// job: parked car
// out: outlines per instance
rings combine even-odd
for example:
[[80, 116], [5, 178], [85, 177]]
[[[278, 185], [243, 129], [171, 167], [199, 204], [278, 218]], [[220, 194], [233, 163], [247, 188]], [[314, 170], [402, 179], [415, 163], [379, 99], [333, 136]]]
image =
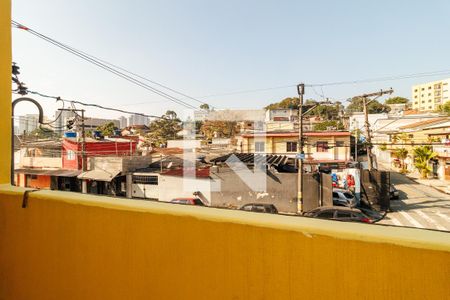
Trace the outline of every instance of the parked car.
[[278, 212], [277, 208], [272, 204], [254, 203], [248, 203], [250, 204], [246, 204], [241, 207], [240, 210], [256, 212], [267, 213], [277, 214]]
[[339, 206], [333, 206], [331, 207], [319, 207], [308, 212], [304, 213], [304, 216], [309, 217], [325, 219], [336, 220], [340, 221], [355, 222], [372, 223], [375, 221], [365, 214], [359, 209]]
[[372, 223], [378, 222], [379, 221], [385, 217], [386, 213], [381, 213], [375, 210], [370, 209], [366, 208], [359, 207], [358, 209], [372, 220]]
[[176, 198], [169, 201], [172, 203], [181, 204], [190, 205], [205, 206], [203, 202], [198, 198]]
[[390, 184], [390, 199], [399, 199], [399, 192], [393, 184]]
[[333, 205], [337, 206], [341, 206], [352, 207], [356, 206], [356, 200], [353, 194], [349, 191], [343, 189], [339, 189], [335, 188], [334, 190], [333, 188]]

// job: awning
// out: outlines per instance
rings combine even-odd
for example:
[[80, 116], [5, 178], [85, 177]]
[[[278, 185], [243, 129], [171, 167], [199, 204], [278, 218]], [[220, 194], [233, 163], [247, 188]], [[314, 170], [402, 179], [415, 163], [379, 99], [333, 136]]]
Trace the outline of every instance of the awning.
[[58, 176], [63, 177], [73, 177], [78, 176], [81, 172], [80, 170], [62, 169], [48, 169], [28, 168], [23, 168], [21, 169], [14, 169], [15, 173], [20, 173], [24, 174], [37, 175]]
[[90, 170], [92, 171], [87, 171], [82, 173], [77, 177], [80, 179], [85, 179], [92, 180], [109, 182], [118, 175], [122, 171], [118, 170], [107, 170], [109, 171], [103, 170]]

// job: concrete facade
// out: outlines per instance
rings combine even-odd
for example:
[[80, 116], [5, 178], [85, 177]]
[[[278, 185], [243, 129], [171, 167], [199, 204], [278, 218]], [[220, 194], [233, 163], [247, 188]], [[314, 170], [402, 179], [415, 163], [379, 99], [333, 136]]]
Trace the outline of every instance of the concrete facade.
[[[305, 144], [305, 150], [306, 158], [310, 160], [337, 160], [346, 161], [351, 159], [350, 150], [350, 132], [308, 132], [304, 134], [306, 139]], [[287, 133], [271, 133], [269, 132], [264, 135], [259, 136], [250, 134], [241, 136], [242, 143], [239, 143], [242, 153], [250, 153], [257, 152], [271, 154], [283, 154], [294, 158], [297, 152], [298, 133], [293, 132]]]
[[445, 79], [416, 85], [411, 87], [411, 93], [412, 105], [413, 109], [420, 111], [433, 111], [437, 109], [439, 105], [441, 105], [448, 101], [450, 96], [449, 88], [450, 82], [450, 78]]

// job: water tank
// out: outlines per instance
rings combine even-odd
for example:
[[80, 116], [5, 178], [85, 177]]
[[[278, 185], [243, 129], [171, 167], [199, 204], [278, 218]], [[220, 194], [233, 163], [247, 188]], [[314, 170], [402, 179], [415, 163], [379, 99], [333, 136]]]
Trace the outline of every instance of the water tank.
[[64, 135], [64, 137], [69, 138], [75, 138], [77, 137], [77, 133], [75, 132], [65, 132]]

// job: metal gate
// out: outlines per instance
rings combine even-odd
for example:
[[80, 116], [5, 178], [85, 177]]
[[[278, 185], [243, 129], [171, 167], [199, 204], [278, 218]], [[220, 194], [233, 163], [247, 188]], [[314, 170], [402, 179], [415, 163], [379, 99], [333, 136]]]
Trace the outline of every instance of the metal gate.
[[303, 177], [303, 212], [306, 212], [321, 206], [332, 206], [332, 184], [331, 175], [323, 173], [306, 173]]
[[368, 170], [362, 170], [361, 182], [362, 194], [364, 198], [365, 202], [369, 207], [374, 208], [380, 210], [388, 210], [390, 207], [390, 171]]

